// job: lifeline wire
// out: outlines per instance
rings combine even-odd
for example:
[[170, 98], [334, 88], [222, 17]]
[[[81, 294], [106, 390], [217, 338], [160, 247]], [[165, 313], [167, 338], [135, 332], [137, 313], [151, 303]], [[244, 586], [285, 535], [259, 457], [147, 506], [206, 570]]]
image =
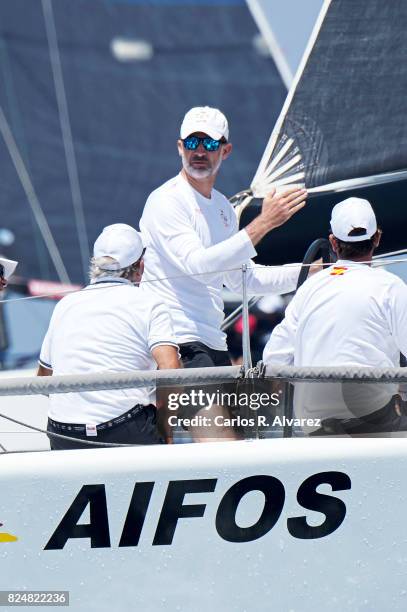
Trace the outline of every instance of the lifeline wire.
[[0, 417], [14, 423], [44, 434], [59, 438], [70, 440], [92, 446], [115, 447], [122, 447], [135, 446], [137, 445], [132, 445], [113, 443], [109, 443], [93, 442], [80, 439], [62, 434], [57, 434], [28, 424], [12, 418], [1, 413], [0, 412]]
[[[184, 274], [168, 277], [162, 277], [146, 281], [142, 281], [142, 285], [169, 280], [173, 280], [181, 278], [209, 275], [236, 271], [240, 271], [242, 267], [223, 270], [219, 270], [212, 272], [206, 272], [191, 274], [186, 273]], [[0, 303], [11, 303], [26, 300], [45, 299], [54, 296], [55, 294], [62, 295], [86, 290], [87, 286], [80, 289], [70, 289], [62, 291], [52, 291], [52, 292], [36, 296], [29, 296], [21, 298], [14, 298], [6, 300], [0, 300]], [[257, 264], [255, 268], [248, 267], [248, 270], [253, 269], [272, 269], [296, 267], [310, 267], [316, 264], [312, 263], [308, 264], [293, 263], [282, 265], [261, 265]], [[382, 255], [380, 256], [374, 256], [373, 259], [374, 267], [377, 267], [403, 263], [407, 262], [407, 258], [388, 260], [381, 259], [387, 255]], [[316, 265], [324, 267], [335, 265], [335, 262], [322, 263]], [[407, 252], [407, 248], [406, 250], [397, 251], [391, 254], [403, 253]], [[370, 261], [361, 261], [356, 263], [370, 263]], [[102, 289], [105, 287], [99, 287], [96, 289]]]

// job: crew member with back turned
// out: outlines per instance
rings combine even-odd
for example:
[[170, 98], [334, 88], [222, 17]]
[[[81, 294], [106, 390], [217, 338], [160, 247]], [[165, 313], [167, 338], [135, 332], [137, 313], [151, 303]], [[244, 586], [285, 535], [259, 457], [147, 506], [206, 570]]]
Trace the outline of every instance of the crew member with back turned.
[[[407, 286], [400, 278], [381, 268], [371, 267], [373, 253], [379, 244], [381, 236], [373, 209], [367, 200], [351, 197], [337, 204], [332, 210], [330, 244], [339, 259], [336, 263], [306, 281], [299, 289], [286, 310], [285, 318], [274, 330], [264, 350], [263, 361], [270, 366], [284, 366], [289, 365], [313, 367], [332, 366], [391, 368], [399, 366], [400, 353], [407, 354]], [[296, 417], [311, 421], [304, 429], [312, 435], [335, 433], [355, 434], [362, 433], [370, 434], [407, 429], [407, 418], [396, 413], [394, 396], [399, 390], [397, 385], [386, 383], [300, 383], [295, 387], [294, 402]], [[312, 422], [319, 419], [323, 426]]]
[[[140, 235], [134, 228], [124, 224], [115, 224], [105, 228], [95, 242], [90, 274], [91, 282], [85, 289], [64, 297], [56, 306], [41, 350], [38, 374], [42, 376], [112, 372], [133, 372], [140, 370], [179, 368], [178, 349], [167, 307], [147, 289], [138, 287], [143, 273], [143, 258], [144, 250]], [[160, 443], [162, 439], [157, 427], [155, 400], [155, 388], [143, 388], [88, 391], [50, 395], [48, 430], [52, 449], [87, 448], [81, 441], [128, 444], [147, 444]], [[54, 433], [77, 438], [78, 442], [55, 437]]]

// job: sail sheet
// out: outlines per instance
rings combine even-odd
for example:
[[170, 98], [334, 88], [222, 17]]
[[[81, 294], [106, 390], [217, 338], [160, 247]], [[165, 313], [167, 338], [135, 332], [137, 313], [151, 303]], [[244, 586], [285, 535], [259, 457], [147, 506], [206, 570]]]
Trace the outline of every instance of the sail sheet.
[[148, 193], [180, 170], [176, 143], [181, 118], [189, 107], [206, 104], [219, 107], [229, 116], [234, 155], [222, 169], [218, 187], [230, 196], [250, 181], [266, 143], [270, 127], [275, 123], [286, 96], [286, 89], [272, 59], [258, 41], [258, 31], [244, 0], [18, 0], [2, 0], [0, 7], [0, 166], [1, 187], [0, 192], [1, 227], [11, 229], [17, 239], [8, 255], [20, 261], [19, 273], [29, 278], [83, 282], [93, 241], [104, 226], [118, 221], [137, 225]]
[[272, 184], [304, 183], [315, 192], [358, 185], [368, 185], [380, 180], [400, 179], [407, 168], [407, 97], [407, 72], [405, 59], [407, 55], [407, 3], [403, 0], [388, 2], [381, 0], [333, 0], [325, 2], [295, 80], [252, 183], [253, 193], [259, 197], [265, 195]]

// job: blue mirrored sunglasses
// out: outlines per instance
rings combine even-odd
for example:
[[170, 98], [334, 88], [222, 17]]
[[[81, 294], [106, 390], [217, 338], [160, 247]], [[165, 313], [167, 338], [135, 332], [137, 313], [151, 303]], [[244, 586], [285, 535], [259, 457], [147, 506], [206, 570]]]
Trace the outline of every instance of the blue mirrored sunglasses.
[[183, 140], [183, 142], [185, 149], [190, 150], [196, 150], [201, 142], [206, 151], [212, 152], [213, 151], [217, 151], [222, 143], [222, 140], [217, 140], [212, 138], [208, 136], [204, 137], [193, 136], [189, 136]]

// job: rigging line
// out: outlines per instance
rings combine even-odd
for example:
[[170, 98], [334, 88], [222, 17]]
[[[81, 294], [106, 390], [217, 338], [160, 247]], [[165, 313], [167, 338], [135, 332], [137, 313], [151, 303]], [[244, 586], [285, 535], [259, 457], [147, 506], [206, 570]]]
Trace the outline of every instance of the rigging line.
[[9, 125], [3, 111], [0, 105], [0, 130], [27, 198], [49, 253], [61, 282], [66, 284], [71, 282], [52, 234], [30, 178]]
[[[141, 284], [146, 285], [152, 283], [161, 282], [165, 280], [174, 280], [187, 277], [195, 278], [199, 276], [212, 275], [221, 273], [241, 271], [241, 267], [207, 272], [196, 273], [192, 274], [188, 273], [167, 277], [160, 277], [149, 280], [143, 280]], [[13, 298], [5, 300], [0, 300], [0, 304], [5, 303], [11, 304], [10, 303], [30, 300], [51, 298], [56, 295], [62, 295], [81, 291], [90, 290], [88, 285], [79, 289], [68, 289], [60, 291], [54, 290], [44, 294], [19, 298]], [[299, 267], [302, 265], [298, 263], [290, 263], [283, 265], [271, 265], [265, 266], [257, 265], [256, 268], [259, 269], [263, 268], [268, 269], [277, 269], [283, 267], [287, 269], [291, 267]], [[92, 290], [97, 290], [106, 288], [105, 285], [95, 288], [92, 284]], [[310, 266], [314, 264], [303, 264], [303, 266]], [[127, 286], [127, 285], [119, 283], [118, 286]], [[255, 269], [248, 266], [248, 270]], [[320, 264], [324, 266], [329, 264]]]
[[[374, 260], [381, 259], [385, 257], [395, 256], [398, 255], [405, 254], [407, 253], [407, 249], [400, 249], [400, 250], [389, 252], [384, 254], [374, 255], [373, 255], [372, 259]], [[404, 260], [399, 260], [402, 261]]]
[[[0, 299], [0, 304], [7, 304], [24, 301], [40, 299], [46, 299], [55, 296], [55, 294], [62, 295], [82, 291], [89, 290], [88, 286], [77, 289], [69, 289], [61, 291], [53, 291], [39, 295], [23, 297], [22, 298]], [[203, 276], [204, 275], [225, 272], [240, 271], [242, 268], [234, 268], [226, 270], [214, 272], [207, 272], [195, 274], [187, 274], [168, 277], [155, 278], [148, 281], [142, 281], [142, 283], [146, 285], [151, 283], [160, 282], [164, 280], [172, 280], [187, 277]], [[403, 258], [391, 260], [381, 259], [387, 255], [381, 255], [379, 256], [374, 256], [373, 259], [374, 267], [386, 266], [391, 265], [395, 265], [407, 262], [407, 258]], [[295, 266], [310, 267], [316, 264], [313, 263], [307, 264], [292, 263], [294, 264], [276, 265], [264, 265], [257, 264], [256, 268], [257, 270], [264, 269], [268, 270], [269, 269], [287, 268]], [[322, 262], [317, 265], [324, 267], [335, 265], [335, 262], [330, 262], [324, 263]], [[95, 288], [92, 286], [92, 290], [104, 289], [106, 286], [102, 286]], [[357, 263], [371, 263], [368, 261], [354, 262]], [[127, 286], [120, 283], [116, 286]], [[405, 253], [405, 250], [400, 251]], [[255, 268], [248, 268], [249, 270]], [[398, 250], [394, 253], [397, 254]], [[374, 259], [376, 257], [379, 259]]]
[[[381, 265], [385, 266], [390, 264], [394, 264], [403, 263], [407, 262], [407, 258], [393, 259], [387, 260], [383, 258], [387, 255], [380, 255], [378, 256], [373, 256], [374, 261], [375, 265]], [[306, 264], [298, 264], [287, 264], [276, 266], [257, 264], [255, 269], [270, 268], [278, 268], [282, 267], [286, 268], [294, 266], [310, 267], [314, 265], [314, 263]], [[372, 262], [370, 260], [358, 261], [346, 260], [350, 263], [359, 264], [368, 264]], [[336, 264], [338, 262], [321, 262], [316, 265], [328, 267]]]
[[90, 254], [89, 247], [89, 241], [86, 226], [83, 205], [73, 141], [66, 94], [58, 45], [55, 23], [52, 6], [52, 0], [42, 0], [42, 5], [47, 35], [49, 51], [58, 108], [59, 117], [65, 153], [66, 162], [73, 205], [82, 263], [85, 279], [87, 275], [89, 258]]
[[[226, 331], [232, 325], [240, 318], [243, 307], [243, 302], [233, 311], [225, 318], [221, 326], [221, 331]], [[249, 299], [248, 306], [249, 310], [261, 300], [263, 296], [254, 296]]]
[[[0, 60], [5, 83], [5, 90], [7, 102], [7, 107], [10, 111], [10, 124], [13, 128], [18, 142], [20, 143], [20, 147], [26, 161], [28, 171], [30, 172], [30, 163], [27, 145], [27, 140], [22, 118], [22, 114], [20, 106], [20, 101], [16, 94], [15, 83], [15, 77], [12, 68], [11, 60], [6, 38], [3, 35], [0, 39]], [[35, 248], [40, 268], [41, 276], [46, 278], [49, 274], [49, 263], [46, 254], [46, 248], [44, 244], [35, 220], [34, 215], [30, 214], [30, 223], [32, 227], [34, 239], [33, 241]]]
[[[110, 443], [94, 442], [80, 439], [70, 436], [63, 434], [58, 434], [53, 432], [49, 432], [46, 430], [15, 419], [0, 412], [0, 418], [4, 418], [4, 419], [27, 428], [40, 433], [57, 438], [61, 438], [67, 440], [75, 441], [88, 446], [101, 447], [123, 447], [140, 446], [138, 445], [128, 444]], [[8, 431], [3, 433], [9, 433]], [[22, 431], [17, 433], [23, 433]]]
[[263, 38], [266, 43], [271, 56], [278, 70], [286, 88], [289, 89], [293, 79], [293, 75], [286, 58], [279, 45], [269, 22], [264, 13], [264, 8], [259, 4], [258, 0], [247, 0], [248, 7], [257, 26]]

